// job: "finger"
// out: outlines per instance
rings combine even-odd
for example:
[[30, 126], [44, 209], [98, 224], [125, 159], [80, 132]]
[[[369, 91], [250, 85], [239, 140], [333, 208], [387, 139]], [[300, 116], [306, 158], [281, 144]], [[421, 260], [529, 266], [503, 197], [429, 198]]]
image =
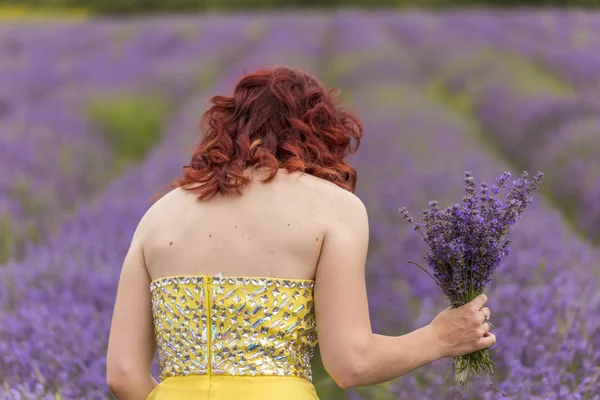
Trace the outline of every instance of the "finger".
[[474, 329], [470, 335], [470, 336], [474, 342], [484, 337], [488, 337], [485, 335], [491, 330], [491, 326], [487, 323], [483, 323], [478, 326]]
[[479, 311], [483, 306], [483, 305], [487, 300], [487, 296], [484, 294], [480, 294], [482, 295], [479, 295], [471, 301], [463, 305], [462, 308], [468, 314], [472, 314], [474, 317], [474, 314], [479, 312]]
[[473, 308], [477, 310], [480, 310], [486, 302], [487, 300], [487, 296], [483, 293], [474, 298], [470, 303]]
[[477, 315], [479, 323], [482, 324], [487, 320], [489, 320], [489, 314], [490, 313], [486, 312], [487, 307], [484, 307], [478, 311]]
[[493, 333], [489, 332], [488, 335], [481, 338], [477, 341], [475, 346], [477, 350], [479, 350], [491, 347], [491, 346], [495, 345], [496, 341], [496, 337]]
[[487, 333], [491, 330], [492, 327], [488, 322], [484, 323], [478, 328], [479, 337], [485, 337]]
[[485, 306], [481, 308], [481, 312], [482, 310], [487, 316], [489, 319], [491, 316], [491, 310], [486, 306]]

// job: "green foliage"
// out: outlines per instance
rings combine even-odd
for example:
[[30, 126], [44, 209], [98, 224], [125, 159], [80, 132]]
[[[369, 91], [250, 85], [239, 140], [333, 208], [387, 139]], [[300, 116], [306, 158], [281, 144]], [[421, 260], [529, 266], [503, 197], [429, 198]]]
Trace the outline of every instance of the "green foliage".
[[392, 388], [394, 383], [393, 381], [389, 381], [380, 384], [357, 388], [356, 391], [364, 398], [371, 400], [397, 400], [397, 394], [393, 392]]
[[103, 14], [144, 13], [195, 11], [230, 10], [256, 10], [271, 8], [359, 7], [363, 8], [384, 7], [393, 8], [398, 7], [407, 8], [420, 7], [443, 8], [456, 8], [478, 6], [504, 7], [525, 6], [543, 7], [547, 6], [560, 7], [600, 7], [600, 0], [171, 0], [167, 1], [159, 0], [16, 0], [0, 0], [0, 4], [11, 5], [24, 5], [34, 7], [70, 9], [84, 9]]
[[170, 112], [170, 105], [165, 97], [157, 94], [122, 94], [115, 96], [97, 97], [88, 104], [87, 111], [88, 117], [101, 128], [102, 135], [113, 148], [116, 154], [117, 163], [120, 168], [129, 163], [141, 161], [152, 147], [158, 142], [162, 135], [165, 121]]
[[61, 19], [76, 20], [82, 20], [87, 18], [87, 12], [84, 10], [73, 8], [66, 9], [62, 8], [58, 8], [51, 4], [47, 4], [41, 7], [36, 7], [29, 5], [4, 0], [0, 0], [0, 21], [40, 21]]
[[43, 213], [44, 209], [44, 205], [41, 199], [33, 194], [30, 189], [30, 186], [27, 180], [21, 177], [18, 177], [13, 184], [12, 188], [8, 193], [9, 196], [15, 198], [20, 203], [23, 210], [27, 215], [35, 216]]
[[[0, 265], [6, 262], [10, 259], [19, 256], [23, 249], [23, 245], [29, 241], [36, 243], [40, 241], [40, 231], [34, 226], [23, 223], [19, 224], [12, 221], [9, 215], [0, 215]], [[16, 177], [14, 182], [7, 195], [19, 202], [24, 213], [29, 216], [41, 216], [45, 210], [45, 205], [40, 197], [33, 194], [27, 180], [22, 177]]]
[[13, 232], [11, 221], [7, 215], [0, 215], [0, 265], [8, 261], [11, 257], [13, 249], [17, 239]]
[[317, 347], [315, 354], [312, 360], [313, 379], [313, 383], [316, 389], [319, 398], [331, 400], [341, 400], [345, 399], [344, 391], [330, 378], [324, 367]]

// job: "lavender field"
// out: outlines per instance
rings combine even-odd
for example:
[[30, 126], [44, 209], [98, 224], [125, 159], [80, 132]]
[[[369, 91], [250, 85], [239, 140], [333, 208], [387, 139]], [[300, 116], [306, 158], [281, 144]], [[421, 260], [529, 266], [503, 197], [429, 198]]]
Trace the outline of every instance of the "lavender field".
[[[280, 64], [304, 67], [329, 85], [342, 88], [343, 99], [365, 122], [365, 138], [352, 162], [359, 172], [357, 193], [369, 210], [371, 237], [367, 274], [373, 328], [377, 333], [402, 334], [428, 323], [447, 304], [428, 276], [406, 260], [419, 260], [425, 246], [397, 212], [404, 204], [416, 215], [434, 198], [444, 206], [462, 197], [462, 173], [471, 169], [476, 179], [490, 182], [505, 169], [518, 176], [523, 169], [547, 174], [542, 190], [515, 229], [512, 252], [487, 291], [497, 338], [493, 382], [513, 399], [600, 400], [600, 96], [600, 12], [518, 11], [404, 12], [254, 13], [71, 22], [11, 23], [0, 24], [0, 399], [112, 399], [106, 386], [104, 357], [118, 276], [131, 236], [153, 193], [178, 174], [197, 138], [198, 119], [212, 93], [230, 93], [241, 74], [265, 65]], [[385, 384], [341, 392], [327, 376], [316, 357], [314, 382], [322, 399], [449, 399], [451, 383], [444, 380], [451, 360], [443, 360]], [[464, 399], [489, 400], [503, 398], [483, 381], [475, 379]]]

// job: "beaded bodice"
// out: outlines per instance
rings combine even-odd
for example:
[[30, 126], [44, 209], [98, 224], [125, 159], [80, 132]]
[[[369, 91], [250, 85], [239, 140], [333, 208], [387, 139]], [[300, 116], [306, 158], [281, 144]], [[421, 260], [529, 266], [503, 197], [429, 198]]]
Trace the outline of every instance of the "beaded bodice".
[[157, 279], [151, 283], [152, 309], [159, 358], [160, 380], [170, 377], [193, 374], [258, 375], [292, 376], [312, 380], [310, 359], [317, 341], [313, 302], [313, 291], [314, 281], [267, 278], [202, 276], [180, 276]]

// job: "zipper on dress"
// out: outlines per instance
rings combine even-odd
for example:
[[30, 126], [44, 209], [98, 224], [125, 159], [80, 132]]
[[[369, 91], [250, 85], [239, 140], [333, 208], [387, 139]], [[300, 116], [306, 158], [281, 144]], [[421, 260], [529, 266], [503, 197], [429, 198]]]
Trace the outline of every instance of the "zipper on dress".
[[213, 301], [213, 295], [216, 295], [216, 293], [213, 294], [213, 286], [210, 277], [206, 277], [205, 285], [205, 289], [207, 306], [206, 310], [207, 316], [207, 360], [208, 394], [208, 398], [211, 399], [212, 375], [212, 371], [213, 353], [212, 349], [213, 331], [214, 327], [211, 310]]

